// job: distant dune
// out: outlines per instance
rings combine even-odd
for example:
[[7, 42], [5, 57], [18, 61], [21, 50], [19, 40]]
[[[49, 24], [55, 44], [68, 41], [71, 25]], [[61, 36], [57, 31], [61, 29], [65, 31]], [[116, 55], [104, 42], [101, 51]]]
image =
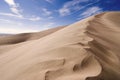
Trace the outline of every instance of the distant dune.
[[51, 34], [52, 33], [56, 32], [57, 30], [61, 30], [60, 29], [65, 27], [66, 26], [62, 26], [48, 30], [43, 31], [34, 33], [27, 33], [17, 34], [9, 36], [4, 36], [0, 37], [0, 45], [6, 45], [11, 44], [15, 44], [27, 41], [32, 40], [39, 39], [46, 36]]
[[120, 80], [120, 12], [105, 12], [88, 18], [75, 23], [68, 26], [59, 27], [36, 33], [28, 33], [20, 34], [4, 37], [0, 37], [0, 80]]

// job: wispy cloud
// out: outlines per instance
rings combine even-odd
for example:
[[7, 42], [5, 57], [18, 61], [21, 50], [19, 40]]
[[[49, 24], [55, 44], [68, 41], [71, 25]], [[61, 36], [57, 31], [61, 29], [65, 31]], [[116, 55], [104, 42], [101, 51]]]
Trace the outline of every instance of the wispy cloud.
[[0, 13], [0, 15], [8, 16], [13, 17], [14, 17], [18, 18], [23, 19], [23, 15], [21, 14], [22, 10], [20, 8], [19, 4], [17, 2], [16, 4], [14, 0], [4, 0], [9, 6], [12, 13]]
[[69, 15], [70, 14], [70, 10], [67, 8], [63, 8], [59, 10], [60, 15], [62, 16]]
[[28, 17], [27, 18], [22, 16], [23, 15], [17, 15], [10, 13], [0, 13], [0, 15], [5, 16], [13, 17], [21, 19], [33, 21], [37, 21], [42, 20], [42, 18], [37, 16], [35, 17], [36, 16]]
[[18, 18], [23, 19], [23, 16], [22, 15], [18, 15], [11, 13], [0, 13], [0, 15], [5, 16], [14, 17]]
[[53, 3], [53, 0], [44, 0], [47, 1], [49, 3]]
[[[99, 0], [94, 1], [96, 2], [91, 2], [91, 0], [71, 0], [73, 1], [69, 1], [64, 4], [63, 7], [58, 10], [59, 14], [62, 16], [64, 16], [72, 14], [72, 13], [80, 10], [84, 8], [88, 7], [88, 6], [98, 2]], [[86, 3], [86, 5], [82, 5], [81, 3]], [[88, 4], [88, 2], [89, 2], [89, 3]]]
[[[17, 18], [22, 19], [33, 21], [38, 21], [42, 19], [43, 18], [36, 16], [35, 18], [34, 16], [30, 17], [26, 17], [22, 15], [22, 9], [21, 11], [20, 7], [18, 3], [17, 2], [16, 4], [14, 0], [4, 0], [9, 6], [12, 13], [0, 13], [0, 15], [5, 16], [13, 17]], [[46, 14], [50, 14], [50, 12], [47, 12], [47, 9], [46, 12]]]
[[23, 10], [21, 10], [18, 3], [14, 3], [16, 2], [13, 0], [4, 0], [10, 7], [11, 12], [12, 12], [17, 15], [22, 15], [19, 13]]
[[38, 21], [42, 19], [43, 18], [38, 17], [34, 17], [32, 18], [28, 18], [28, 20], [34, 21]]
[[87, 9], [82, 13], [79, 15], [81, 17], [79, 19], [85, 18], [98, 13], [103, 12], [102, 8], [95, 6], [93, 7], [91, 7]]
[[45, 8], [42, 8], [43, 14], [43, 15], [48, 16], [52, 14], [52, 12]]

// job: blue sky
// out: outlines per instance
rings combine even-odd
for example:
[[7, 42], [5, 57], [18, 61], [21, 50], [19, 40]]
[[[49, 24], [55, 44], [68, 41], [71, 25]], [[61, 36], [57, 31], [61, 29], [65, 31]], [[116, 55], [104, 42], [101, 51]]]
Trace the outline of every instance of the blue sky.
[[120, 11], [120, 0], [0, 0], [0, 33], [17, 33], [28, 32], [32, 32], [39, 31], [51, 28], [64, 25], [68, 25], [73, 23], [82, 19], [90, 16], [96, 14], [106, 11]]

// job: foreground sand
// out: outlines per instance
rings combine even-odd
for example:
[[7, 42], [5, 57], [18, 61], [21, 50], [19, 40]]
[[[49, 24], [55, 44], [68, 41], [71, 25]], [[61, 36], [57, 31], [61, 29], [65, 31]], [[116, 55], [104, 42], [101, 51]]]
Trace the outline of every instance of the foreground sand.
[[78, 22], [66, 27], [57, 28], [37, 33], [33, 33], [21, 34], [8, 37], [1, 37], [0, 40], [0, 80], [120, 80], [120, 12], [106, 12], [108, 13], [104, 13], [94, 16], [88, 18]]

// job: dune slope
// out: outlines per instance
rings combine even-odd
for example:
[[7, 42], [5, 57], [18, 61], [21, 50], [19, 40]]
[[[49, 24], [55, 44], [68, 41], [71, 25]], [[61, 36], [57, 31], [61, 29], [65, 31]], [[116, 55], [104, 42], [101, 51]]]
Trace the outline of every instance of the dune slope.
[[60, 26], [62, 27], [58, 27], [51, 29], [39, 32], [31, 33], [25, 33], [13, 35], [5, 36], [0, 36], [0, 45], [6, 45], [11, 44], [15, 44], [27, 41], [32, 40], [38, 39], [44, 37], [53, 33], [60, 29], [66, 27], [64, 26]]
[[[51, 34], [43, 33], [46, 34], [47, 35], [40, 37], [41, 33], [30, 33], [31, 37], [26, 39], [26, 37], [22, 36], [20, 36], [20, 40], [25, 38], [26, 40], [17, 42], [16, 44], [16, 40], [18, 40], [19, 36], [13, 37], [16, 39], [10, 39], [4, 38], [0, 39], [4, 42], [0, 42], [0, 80], [115, 80], [120, 80], [120, 53], [119, 55], [120, 49], [120, 12], [105, 12], [107, 13], [102, 13], [88, 18], [81, 21], [75, 23], [66, 27], [63, 27], [56, 31], [54, 28]], [[34, 34], [38, 34], [37, 36]], [[9, 37], [10, 38], [14, 36]], [[6, 40], [6, 42], [3, 41]]]

